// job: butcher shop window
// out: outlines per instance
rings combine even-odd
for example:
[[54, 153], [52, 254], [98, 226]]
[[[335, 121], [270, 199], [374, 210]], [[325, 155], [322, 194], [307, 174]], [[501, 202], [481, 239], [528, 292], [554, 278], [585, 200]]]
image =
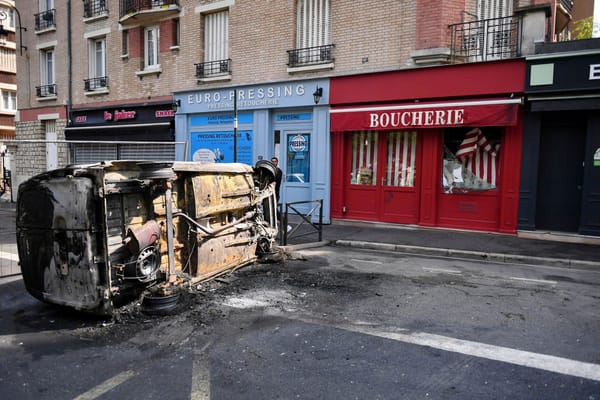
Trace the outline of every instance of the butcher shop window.
[[497, 190], [500, 174], [500, 160], [502, 144], [501, 128], [458, 128], [444, 130], [442, 186], [446, 193], [463, 193], [475, 191]]

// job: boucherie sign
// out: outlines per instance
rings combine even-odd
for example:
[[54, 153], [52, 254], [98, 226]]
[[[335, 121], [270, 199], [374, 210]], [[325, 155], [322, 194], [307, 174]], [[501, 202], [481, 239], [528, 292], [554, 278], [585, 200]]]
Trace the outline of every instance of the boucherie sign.
[[485, 99], [487, 100], [432, 103], [417, 103], [390, 105], [357, 107], [339, 107], [331, 110], [331, 131], [362, 130], [389, 130], [411, 128], [436, 128], [466, 126], [511, 126], [517, 123], [519, 99]]

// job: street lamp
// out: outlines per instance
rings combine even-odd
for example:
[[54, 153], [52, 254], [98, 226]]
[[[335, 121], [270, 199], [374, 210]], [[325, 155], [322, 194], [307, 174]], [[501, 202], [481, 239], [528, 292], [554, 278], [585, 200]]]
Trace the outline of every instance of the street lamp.
[[315, 92], [314, 91], [313, 96], [315, 104], [318, 104], [323, 94], [323, 88], [322, 88], [317, 85]]
[[[0, 1], [0, 5], [8, 8], [12, 10], [16, 13], [18, 21], [19, 39], [19, 45], [20, 55], [23, 55], [23, 49], [27, 50], [27, 47], [22, 44], [22, 31], [27, 31], [26, 27], [22, 26], [20, 14], [17, 8], [13, 5], [4, 1]], [[5, 10], [0, 10], [0, 43], [5, 44], [8, 37], [8, 31], [4, 27], [4, 21], [8, 19], [8, 15]]]

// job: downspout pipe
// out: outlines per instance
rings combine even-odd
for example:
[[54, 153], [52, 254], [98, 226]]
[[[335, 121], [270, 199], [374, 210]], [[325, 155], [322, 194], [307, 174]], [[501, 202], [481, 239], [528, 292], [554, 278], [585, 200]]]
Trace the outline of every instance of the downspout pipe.
[[72, 96], [72, 48], [71, 27], [72, 21], [71, 4], [71, 0], [67, 0], [67, 48], [68, 68], [67, 72], [68, 76], [68, 87], [67, 112], [67, 126], [71, 124], [71, 118]]

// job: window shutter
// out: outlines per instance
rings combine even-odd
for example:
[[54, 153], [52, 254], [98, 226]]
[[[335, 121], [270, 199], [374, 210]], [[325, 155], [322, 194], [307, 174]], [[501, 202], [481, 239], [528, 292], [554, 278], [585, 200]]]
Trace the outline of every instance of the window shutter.
[[329, 0], [298, 0], [297, 5], [297, 48], [303, 48], [320, 46], [330, 44], [330, 9]]
[[228, 10], [205, 15], [204, 18], [205, 27], [204, 34], [205, 38], [204, 43], [205, 54], [204, 61], [206, 62], [224, 60], [228, 58]]

